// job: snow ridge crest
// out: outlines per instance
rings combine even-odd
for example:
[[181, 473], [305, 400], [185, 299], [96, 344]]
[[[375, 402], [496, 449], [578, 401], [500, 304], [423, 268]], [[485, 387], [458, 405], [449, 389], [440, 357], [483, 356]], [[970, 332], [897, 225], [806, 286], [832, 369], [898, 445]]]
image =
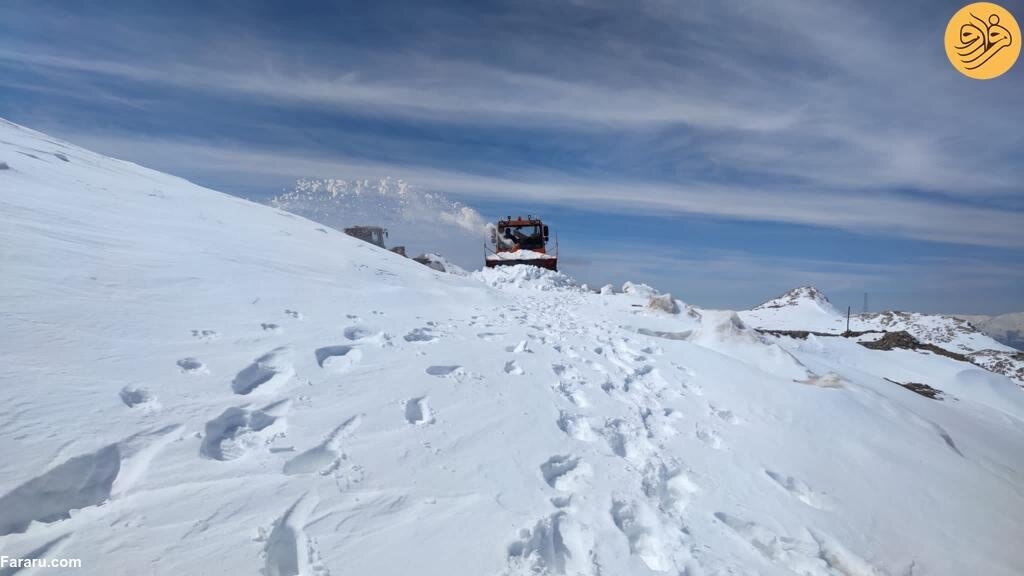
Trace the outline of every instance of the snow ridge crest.
[[779, 296], [766, 301], [754, 308], [754, 310], [761, 310], [779, 308], [804, 306], [810, 304], [829, 312], [835, 312], [835, 309], [825, 294], [813, 286], [802, 286], [790, 290]]

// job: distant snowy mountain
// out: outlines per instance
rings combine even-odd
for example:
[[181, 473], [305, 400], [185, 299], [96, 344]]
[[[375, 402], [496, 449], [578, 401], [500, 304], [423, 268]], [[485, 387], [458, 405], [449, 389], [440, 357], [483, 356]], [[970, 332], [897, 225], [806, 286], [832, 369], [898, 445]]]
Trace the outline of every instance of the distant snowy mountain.
[[803, 286], [788, 291], [782, 295], [766, 301], [755, 308], [755, 310], [790, 309], [809, 309], [827, 315], [838, 315], [839, 313], [832, 305], [826, 296], [816, 288], [812, 286]]
[[452, 201], [442, 194], [418, 189], [401, 180], [386, 177], [374, 180], [361, 179], [353, 180], [331, 179], [317, 180], [299, 179], [293, 188], [271, 199], [269, 205], [300, 215], [338, 230], [357, 225], [383, 226], [389, 230], [388, 247], [404, 244], [410, 257], [423, 253], [439, 254], [463, 268], [474, 269], [481, 267], [483, 260], [483, 245], [487, 230], [487, 222], [476, 210], [461, 203]]
[[[904, 331], [923, 343], [943, 347], [951, 352], [970, 356], [977, 365], [1011, 377], [1024, 387], [1024, 357], [1014, 349], [981, 332], [966, 320], [951, 316], [892, 311], [851, 315], [849, 327], [852, 332], [893, 332]], [[827, 297], [815, 287], [803, 286], [767, 301], [751, 310], [739, 312], [745, 322], [759, 329], [771, 331], [807, 331], [840, 335], [847, 327], [847, 317], [832, 307]], [[878, 338], [875, 334], [860, 339]]]
[[[935, 315], [907, 312], [888, 311], [879, 313], [853, 314], [850, 320], [850, 331], [878, 330], [893, 331], [904, 330], [923, 341], [939, 345], [948, 345], [959, 352], [970, 352], [988, 349], [1009, 351], [1009, 348], [977, 330], [969, 323], [953, 316]], [[783, 295], [769, 300], [748, 311], [742, 312], [743, 318], [753, 325], [761, 328], [787, 330], [805, 330], [827, 332], [841, 332], [846, 329], [846, 315], [833, 307], [826, 296], [815, 287], [805, 286], [791, 290]]]
[[588, 292], [562, 273], [521, 266], [456, 275], [436, 271], [292, 213], [232, 197], [0, 121], [0, 284], [0, 462], [0, 552], [13, 559], [78, 558], [87, 574], [188, 574], [492, 576], [740, 575], [787, 576], [1019, 576], [1024, 562], [1024, 392], [1012, 381], [960, 358], [924, 349], [874, 349], [852, 338], [775, 336], [753, 330], [759, 324], [796, 327], [813, 317], [832, 330], [834, 315], [809, 291], [805, 303], [739, 312], [696, 309], [639, 284]]
[[1024, 311], [993, 316], [973, 315], [957, 315], [958, 318], [968, 321], [979, 330], [1002, 343], [1020, 350], [1024, 351]]

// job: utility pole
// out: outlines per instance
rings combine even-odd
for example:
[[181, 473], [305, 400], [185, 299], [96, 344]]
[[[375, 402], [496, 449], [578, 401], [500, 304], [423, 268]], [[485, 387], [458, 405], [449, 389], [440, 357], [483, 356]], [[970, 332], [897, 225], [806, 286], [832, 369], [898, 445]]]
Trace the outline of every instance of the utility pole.
[[850, 318], [852, 306], [848, 306], [847, 321], [846, 329], [846, 333], [850, 333]]

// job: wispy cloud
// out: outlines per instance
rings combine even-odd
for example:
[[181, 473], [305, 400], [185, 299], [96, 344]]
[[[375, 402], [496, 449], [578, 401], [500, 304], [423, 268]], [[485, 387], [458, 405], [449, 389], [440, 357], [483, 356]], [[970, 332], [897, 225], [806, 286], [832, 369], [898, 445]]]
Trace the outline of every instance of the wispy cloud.
[[334, 177], [340, 175], [370, 179], [388, 174], [427, 189], [443, 190], [464, 198], [499, 199], [576, 206], [585, 210], [620, 211], [637, 214], [680, 213], [758, 221], [778, 221], [941, 242], [1017, 248], [1024, 247], [1024, 229], [1020, 226], [1021, 214], [1004, 210], [964, 206], [937, 199], [908, 198], [868, 193], [854, 195], [841, 192], [799, 191], [771, 192], [752, 187], [691, 182], [668, 184], [637, 182], [597, 182], [523, 171], [501, 178], [463, 172], [345, 158], [320, 157], [291, 150], [262, 150], [158, 139], [78, 134], [68, 135], [71, 140], [116, 156], [130, 156], [147, 165], [174, 172], [187, 166], [192, 172], [207, 175], [210, 179], [231, 178], [226, 184], [244, 186], [273, 179], [284, 183], [299, 177]]
[[[1021, 194], [1022, 166], [1005, 160], [1004, 155], [1024, 143], [1024, 136], [1003, 129], [1006, 116], [1022, 117], [1008, 90], [995, 91], [966, 84], [946, 65], [942, 51], [922, 48], [931, 31], [908, 28], [900, 17], [880, 18], [878, 12], [838, 4], [783, 2], [763, 11], [705, 5], [684, 8], [670, 3], [642, 3], [630, 8], [579, 7], [580, 16], [566, 18], [563, 34], [578, 39], [585, 50], [548, 32], [544, 7], [534, 6], [536, 17], [514, 20], [501, 49], [511, 57], [485, 57], [455, 48], [488, 45], [473, 27], [445, 30], [450, 48], [434, 50], [402, 45], [391, 51], [349, 45], [313, 47], [313, 57], [296, 60], [288, 44], [244, 35], [207, 39], [216, 49], [199, 52], [183, 49], [187, 58], [135, 57], [136, 51], [124, 50], [119, 59], [62, 55], [42, 46], [27, 50], [0, 49], [0, 59], [43, 70], [109, 76], [126, 82], [327, 109], [360, 116], [476, 126], [554, 128], [582, 134], [604, 131], [620, 132], [622, 140], [666, 157], [677, 154], [676, 170], [693, 174], [717, 171], [784, 179], [801, 185], [849, 189], [919, 188], [938, 195], [970, 199]], [[619, 18], [628, 24], [593, 34], [581, 23], [585, 18]], [[182, 37], [167, 42], [188, 46], [192, 40]], [[642, 36], [647, 32], [662, 43], [655, 44]]]
[[363, 69], [311, 68], [299, 71], [271, 66], [256, 70], [241, 70], [231, 65], [214, 63], [199, 65], [172, 63], [160, 68], [132, 63], [0, 50], [0, 59], [36, 67], [105, 75], [123, 80], [222, 93], [240, 93], [285, 102], [342, 109], [356, 114], [455, 123], [478, 123], [501, 126], [525, 122], [534, 126], [557, 124], [587, 130], [598, 128], [651, 128], [675, 123], [704, 128], [746, 131], [776, 131], [795, 121], [795, 113], [784, 111], [771, 115], [704, 96], [683, 97], [670, 91], [637, 86], [613, 86], [491, 67], [467, 61], [376, 57], [374, 67], [394, 71], [386, 77], [373, 76]]

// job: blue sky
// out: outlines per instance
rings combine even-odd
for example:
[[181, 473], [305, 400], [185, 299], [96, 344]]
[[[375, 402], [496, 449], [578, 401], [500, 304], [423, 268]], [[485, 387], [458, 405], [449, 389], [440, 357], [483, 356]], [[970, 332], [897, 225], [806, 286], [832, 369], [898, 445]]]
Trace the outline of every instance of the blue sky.
[[[930, 0], [894, 3], [779, 0], [768, 5], [715, 1], [301, 2], [58, 2], [6, 1], [0, 21], [0, 116], [109, 154], [180, 175], [207, 186], [254, 198], [267, 198], [299, 177], [373, 178], [390, 175], [467, 202], [488, 216], [525, 212], [544, 214], [559, 233], [566, 271], [589, 283], [642, 280], [704, 306], [745, 308], [798, 284], [818, 284], [838, 306], [859, 306], [866, 290], [871, 307], [969, 313], [1024, 311], [1024, 62], [993, 81], [972, 81], [951, 69], [942, 47], [943, 30], [960, 3]], [[1023, 19], [1024, 2], [1013, 0], [1002, 4]]]

